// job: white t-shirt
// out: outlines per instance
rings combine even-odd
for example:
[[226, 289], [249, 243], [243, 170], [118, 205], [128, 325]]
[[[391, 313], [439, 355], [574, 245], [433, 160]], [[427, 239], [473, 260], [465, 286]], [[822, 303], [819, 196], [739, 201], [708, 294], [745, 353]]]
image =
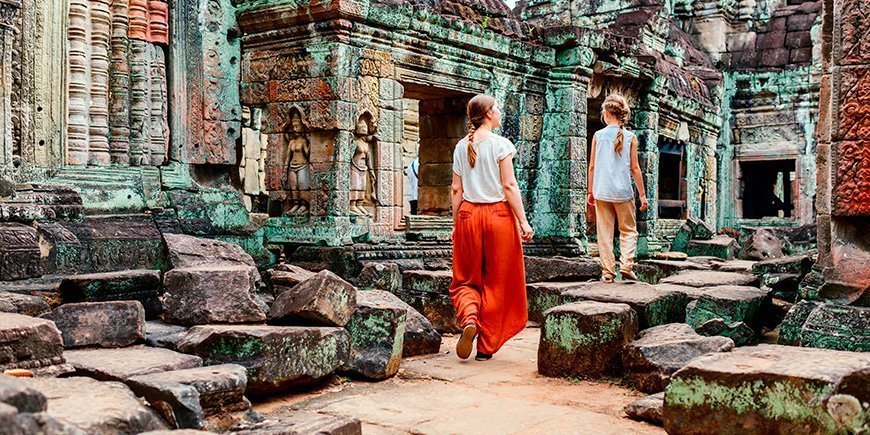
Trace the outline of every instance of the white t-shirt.
[[515, 147], [508, 139], [493, 133], [473, 144], [477, 154], [476, 165], [472, 168], [468, 160], [467, 145], [467, 137], [462, 139], [455, 147], [453, 158], [453, 171], [462, 178], [463, 200], [473, 203], [481, 203], [485, 204], [501, 202], [506, 200], [504, 195], [499, 166], [500, 161], [517, 151]]

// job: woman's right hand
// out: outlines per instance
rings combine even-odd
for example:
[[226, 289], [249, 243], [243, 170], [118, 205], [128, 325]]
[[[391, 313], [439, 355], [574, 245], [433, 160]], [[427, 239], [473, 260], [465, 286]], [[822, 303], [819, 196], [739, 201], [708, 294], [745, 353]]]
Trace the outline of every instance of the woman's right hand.
[[521, 222], [520, 225], [521, 237], [524, 242], [528, 242], [531, 241], [534, 235], [534, 231], [528, 222]]
[[587, 201], [586, 201], [588, 206], [593, 207], [595, 206], [595, 201], [594, 197], [592, 193], [589, 193], [587, 196]]

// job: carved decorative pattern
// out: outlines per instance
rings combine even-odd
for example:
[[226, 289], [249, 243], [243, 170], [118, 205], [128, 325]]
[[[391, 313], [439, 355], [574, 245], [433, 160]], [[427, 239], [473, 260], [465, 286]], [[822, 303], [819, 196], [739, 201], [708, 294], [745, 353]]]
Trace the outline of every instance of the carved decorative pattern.
[[129, 0], [129, 23], [128, 36], [132, 39], [136, 39], [144, 41], [148, 41], [148, 0]]
[[74, 165], [82, 165], [87, 163], [88, 157], [88, 101], [90, 52], [89, 35], [89, 6], [87, 0], [70, 0], [69, 7], [69, 19], [68, 38], [69, 42], [68, 61], [68, 93], [67, 162]]
[[148, 3], [148, 41], [153, 43], [168, 44], [168, 4], [160, 0], [150, 0]]
[[150, 128], [150, 165], [159, 166], [165, 162], [168, 144], [167, 97], [167, 91], [166, 72], [163, 49], [157, 45], [149, 44], [150, 61]]
[[148, 89], [149, 83], [148, 75], [147, 48], [148, 43], [142, 40], [132, 39], [130, 43], [130, 57], [129, 61], [131, 74], [130, 109], [129, 123], [130, 127], [130, 164], [137, 167], [145, 162], [143, 156], [148, 147], [147, 135], [149, 131], [148, 124], [150, 118]]
[[89, 164], [105, 165], [109, 163], [109, 143], [108, 136], [109, 132], [108, 121], [109, 113], [108, 104], [109, 52], [109, 41], [111, 25], [110, 12], [110, 0], [91, 0], [91, 29], [90, 94], [91, 98], [89, 112]]
[[854, 67], [840, 67], [838, 72], [841, 104], [839, 112], [837, 139], [854, 140], [870, 137], [870, 66]]
[[130, 69], [128, 63], [128, 50], [129, 46], [128, 33], [129, 16], [128, 18], [129, 0], [112, 0], [112, 29], [110, 71], [110, 112], [109, 116], [110, 130], [110, 151], [112, 163], [123, 164], [129, 164], [130, 133], [129, 124], [130, 84]]
[[839, 143], [834, 164], [834, 169], [836, 176], [836, 184], [832, 190], [833, 214], [840, 216], [870, 216], [870, 141], [848, 141]]
[[836, 24], [840, 27], [839, 37], [835, 36], [839, 43], [840, 50], [837, 56], [840, 60], [839, 65], [846, 65], [866, 63], [867, 59], [867, 54], [870, 50], [870, 28], [867, 24], [870, 20], [870, 7], [866, 0], [841, 0], [840, 17]]

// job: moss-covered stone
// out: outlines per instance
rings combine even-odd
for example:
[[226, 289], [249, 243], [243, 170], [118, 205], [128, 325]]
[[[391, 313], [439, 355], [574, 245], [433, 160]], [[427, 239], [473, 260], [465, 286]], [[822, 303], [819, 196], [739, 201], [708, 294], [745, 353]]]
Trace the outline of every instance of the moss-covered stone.
[[139, 301], [145, 309], [146, 318], [151, 319], [155, 318], [164, 311], [161, 299], [162, 293], [162, 283], [160, 271], [144, 269], [68, 276], [64, 278], [59, 287], [63, 303], [84, 302], [96, 302], [134, 300]]
[[545, 312], [538, 351], [538, 370], [542, 375], [554, 377], [588, 377], [592, 378], [608, 374], [612, 375], [621, 373], [620, 354], [638, 331], [637, 315], [628, 305], [587, 301], [582, 301], [559, 306]]
[[870, 401], [870, 389], [868, 373], [870, 369], [870, 355], [837, 351], [773, 345], [761, 345], [736, 349], [730, 352], [711, 354], [695, 359], [673, 375], [665, 393], [664, 426], [667, 433], [680, 434], [764, 433], [776, 434], [797, 433], [850, 433], [858, 430], [868, 423], [868, 408], [862, 404]]
[[350, 337], [343, 328], [289, 327], [250, 325], [206, 325], [192, 327], [177, 345], [179, 351], [200, 356], [206, 365], [233, 363], [243, 365], [248, 370], [248, 382], [247, 393], [262, 394], [310, 384], [330, 374], [345, 364], [349, 358]]
[[800, 340], [801, 346], [808, 347], [864, 352], [870, 351], [870, 307], [846, 306], [830, 304], [822, 304], [810, 312], [800, 332]]
[[821, 305], [820, 301], [800, 300], [788, 312], [780, 325], [778, 343], [784, 345], [792, 345], [796, 346], [800, 344], [801, 338], [801, 331], [807, 319], [812, 311]]
[[729, 236], [719, 235], [709, 240], [693, 240], [689, 242], [685, 252], [691, 256], [711, 256], [727, 260], [734, 259], [740, 247], [735, 240]]
[[342, 370], [371, 379], [385, 379], [397, 374], [401, 361], [407, 314], [406, 305], [391, 293], [379, 290], [365, 290], [357, 293], [356, 309], [346, 327], [351, 339], [350, 356]]
[[742, 323], [750, 327], [756, 326], [756, 314], [771, 301], [767, 291], [752, 287], [738, 286], [718, 286], [707, 289], [696, 301], [689, 304], [686, 309], [686, 323], [697, 329], [713, 319], [720, 319], [730, 329], [734, 329], [731, 325]]
[[563, 303], [581, 301], [585, 300], [612, 303], [626, 303], [637, 313], [640, 328], [644, 329], [654, 326], [677, 322], [683, 322], [688, 301], [684, 293], [654, 288], [648, 284], [640, 282], [623, 282], [609, 283], [595, 282], [584, 286], [564, 291], [561, 296]]
[[589, 284], [580, 282], [545, 282], [541, 283], [531, 283], [526, 286], [528, 310], [528, 317], [530, 321], [541, 323], [543, 320], [543, 313], [548, 310], [564, 303], [561, 294], [567, 290], [579, 288]]

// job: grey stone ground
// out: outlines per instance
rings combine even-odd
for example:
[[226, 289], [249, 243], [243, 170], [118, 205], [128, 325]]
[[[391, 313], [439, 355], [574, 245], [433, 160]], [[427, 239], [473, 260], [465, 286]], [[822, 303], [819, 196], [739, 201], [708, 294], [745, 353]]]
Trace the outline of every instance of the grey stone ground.
[[537, 433], [632, 434], [665, 433], [659, 427], [630, 420], [623, 414], [622, 407], [644, 396], [629, 389], [604, 382], [544, 378], [536, 373], [536, 363], [539, 329], [528, 328], [502, 348], [493, 360], [487, 362], [459, 361], [452, 352], [456, 337], [445, 337], [440, 354], [405, 359], [398, 377], [378, 383], [336, 381], [315, 391], [273, 398], [255, 405], [255, 409], [269, 417], [278, 417], [292, 410], [306, 410], [359, 418], [363, 423], [363, 434], [421, 433], [428, 434], [464, 433], [532, 434]]

